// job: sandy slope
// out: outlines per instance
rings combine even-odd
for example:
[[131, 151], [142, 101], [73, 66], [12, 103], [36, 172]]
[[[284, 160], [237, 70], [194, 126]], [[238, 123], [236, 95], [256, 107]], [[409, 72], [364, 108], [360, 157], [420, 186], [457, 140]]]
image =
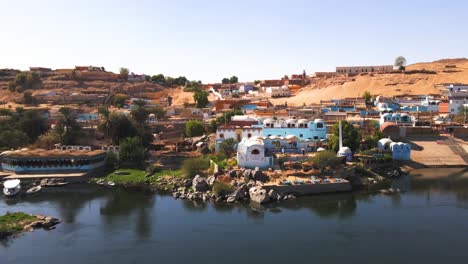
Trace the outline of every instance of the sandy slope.
[[[420, 63], [407, 66], [407, 70], [419, 70], [424, 69], [438, 72], [435, 74], [377, 74], [373, 76], [367, 75], [362, 75], [348, 78], [344, 77], [339, 77], [317, 80], [317, 82], [305, 87], [294, 96], [287, 98], [280, 98], [271, 100], [273, 104], [282, 104], [286, 101], [290, 105], [300, 105], [320, 102], [320, 100], [326, 100], [343, 98], [348, 97], [360, 97], [366, 90], [371, 92], [374, 95], [383, 95], [388, 96], [406, 94], [437, 94], [441, 92], [433, 85], [444, 83], [468, 83], [468, 59], [447, 59], [429, 63]], [[445, 68], [446, 65], [456, 65], [456, 68]], [[452, 72], [443, 72], [448, 70]]]

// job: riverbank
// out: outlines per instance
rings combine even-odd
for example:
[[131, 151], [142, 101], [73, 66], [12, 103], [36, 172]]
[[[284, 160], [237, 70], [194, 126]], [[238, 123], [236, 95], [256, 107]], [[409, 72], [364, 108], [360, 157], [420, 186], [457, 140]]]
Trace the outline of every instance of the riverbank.
[[7, 213], [4, 215], [0, 216], [0, 239], [4, 239], [24, 232], [28, 232], [32, 231], [37, 228], [52, 229], [56, 225], [61, 222], [56, 218], [40, 215], [32, 215], [20, 212], [16, 212], [14, 213]]

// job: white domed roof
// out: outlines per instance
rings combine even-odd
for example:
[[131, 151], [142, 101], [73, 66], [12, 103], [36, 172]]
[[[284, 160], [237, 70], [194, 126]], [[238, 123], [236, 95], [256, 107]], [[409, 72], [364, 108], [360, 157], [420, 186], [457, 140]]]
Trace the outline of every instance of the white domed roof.
[[299, 125], [300, 124], [304, 124], [308, 123], [308, 120], [306, 119], [302, 119], [298, 120]]
[[345, 156], [351, 153], [352, 153], [350, 148], [348, 147], [342, 147], [338, 152], [338, 156]]
[[286, 120], [287, 125], [288, 124], [292, 123], [296, 123], [296, 120], [294, 119], [290, 119]]
[[324, 122], [323, 119], [315, 119], [314, 122], [316, 123], [320, 122]]
[[270, 118], [266, 118], [263, 122], [263, 124], [265, 124], [274, 123], [274, 119]]

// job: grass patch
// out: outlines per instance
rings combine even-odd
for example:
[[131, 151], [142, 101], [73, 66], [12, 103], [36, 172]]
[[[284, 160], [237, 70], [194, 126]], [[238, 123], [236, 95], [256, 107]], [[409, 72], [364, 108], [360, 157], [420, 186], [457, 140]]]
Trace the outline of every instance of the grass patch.
[[[133, 169], [119, 169], [109, 174], [105, 177], [106, 181], [112, 181], [118, 185], [137, 185], [144, 184], [153, 185], [157, 185], [157, 180], [165, 176], [173, 177], [178, 178], [182, 176], [182, 170], [164, 170], [156, 173], [151, 176], [145, 177], [149, 173], [143, 170]], [[119, 172], [126, 172], [129, 174], [119, 174]]]
[[37, 220], [34, 216], [27, 214], [19, 212], [14, 212], [16, 213], [7, 213], [4, 215], [0, 216], [0, 238], [7, 235], [17, 233], [23, 230], [23, 226], [24, 226], [33, 222]]

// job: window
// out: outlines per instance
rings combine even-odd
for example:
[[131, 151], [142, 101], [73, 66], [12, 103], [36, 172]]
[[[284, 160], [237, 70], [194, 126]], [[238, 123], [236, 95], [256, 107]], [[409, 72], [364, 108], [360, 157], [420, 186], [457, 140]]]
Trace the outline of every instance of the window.
[[250, 132], [247, 136], [249, 138], [253, 137], [252, 136]]
[[258, 149], [253, 149], [251, 152], [252, 155], [259, 155], [260, 153]]
[[317, 128], [323, 128], [323, 123], [318, 123], [316, 124]]
[[224, 134], [222, 133], [220, 134], [219, 135], [220, 138], [224, 138]]
[[302, 138], [303, 136], [303, 134], [301, 134], [298, 136]]
[[313, 138], [314, 140], [318, 140], [318, 136], [314, 136]]

